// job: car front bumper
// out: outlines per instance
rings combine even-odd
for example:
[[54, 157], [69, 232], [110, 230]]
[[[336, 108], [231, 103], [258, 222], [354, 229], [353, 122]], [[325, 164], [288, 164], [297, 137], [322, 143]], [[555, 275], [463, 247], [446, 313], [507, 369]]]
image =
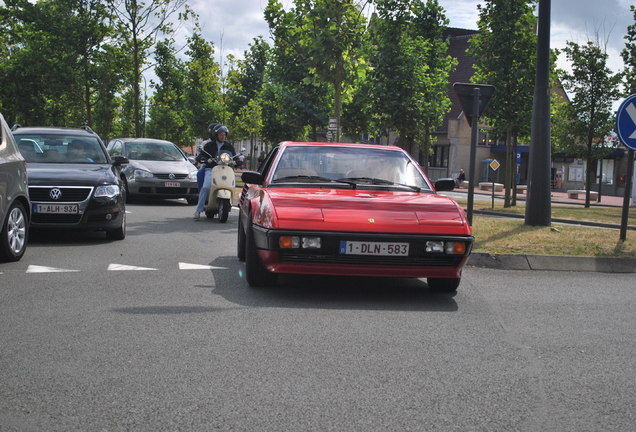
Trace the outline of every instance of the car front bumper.
[[[258, 254], [265, 268], [269, 271], [276, 273], [398, 277], [424, 277], [457, 278], [461, 276], [461, 271], [468, 259], [474, 240], [473, 236], [402, 234], [340, 232], [314, 232], [269, 230], [254, 225], [254, 238]], [[351, 242], [388, 243], [409, 243], [409, 255], [401, 256], [342, 254], [340, 245], [343, 241]], [[284, 249], [279, 247], [279, 240], [281, 236], [321, 237], [321, 245], [320, 249]], [[448, 241], [465, 243], [465, 252], [461, 254], [451, 254], [426, 252], [426, 241]]]
[[174, 180], [167, 180], [152, 178], [144, 179], [146, 178], [136, 179], [128, 179], [128, 192], [130, 196], [154, 198], [198, 198], [198, 187], [197, 182], [188, 179]]

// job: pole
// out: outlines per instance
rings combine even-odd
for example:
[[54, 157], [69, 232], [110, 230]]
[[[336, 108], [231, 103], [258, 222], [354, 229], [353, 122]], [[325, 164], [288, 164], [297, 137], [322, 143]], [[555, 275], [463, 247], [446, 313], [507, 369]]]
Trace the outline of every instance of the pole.
[[634, 172], [634, 150], [630, 149], [628, 152], [628, 168], [626, 181], [625, 188], [625, 192], [622, 213], [620, 233], [620, 240], [625, 242], [628, 222], [629, 210], [629, 203], [631, 196], [632, 185]]
[[476, 86], [473, 90], [473, 104], [471, 128], [471, 141], [469, 167], [469, 179], [467, 207], [467, 216], [468, 222], [472, 227], [473, 213], [474, 191], [475, 183], [474, 179], [475, 175], [475, 168], [476, 150], [478, 139], [479, 104], [480, 98], [480, 89]]
[[525, 216], [525, 224], [533, 226], [551, 226], [551, 196], [550, 179], [551, 157], [550, 128], [550, 102], [549, 71], [550, 47], [550, 0], [539, 0], [538, 31], [537, 60], [532, 123], [530, 163], [530, 177], [527, 190], [528, 194]]

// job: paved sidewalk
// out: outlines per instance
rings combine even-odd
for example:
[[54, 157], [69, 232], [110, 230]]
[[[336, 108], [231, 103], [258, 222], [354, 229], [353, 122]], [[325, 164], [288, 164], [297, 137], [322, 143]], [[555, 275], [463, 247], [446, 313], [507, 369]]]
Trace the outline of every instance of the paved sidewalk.
[[[580, 198], [576, 199], [568, 198], [567, 192], [551, 191], [551, 203], [576, 204], [585, 205], [585, 195], [580, 195]], [[602, 195], [600, 203], [595, 199], [591, 199], [590, 204], [594, 206], [622, 207], [624, 198], [621, 196], [614, 196]], [[485, 196], [492, 196], [492, 192], [479, 189], [478, 187], [475, 187], [474, 194]], [[526, 201], [526, 193], [517, 193], [517, 201]], [[464, 193], [468, 194], [468, 190], [465, 188], [456, 188], [452, 192]], [[495, 198], [502, 199], [505, 197], [504, 192], [495, 192]]]

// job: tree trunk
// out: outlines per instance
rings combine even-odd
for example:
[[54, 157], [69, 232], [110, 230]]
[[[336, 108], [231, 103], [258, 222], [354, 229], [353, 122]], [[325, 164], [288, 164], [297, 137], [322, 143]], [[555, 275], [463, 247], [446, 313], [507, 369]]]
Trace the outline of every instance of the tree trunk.
[[516, 206], [517, 204], [516, 200], [517, 194], [517, 178], [518, 170], [517, 163], [518, 141], [518, 137], [515, 135], [513, 138], [512, 164], [513, 168], [511, 171], [512, 173], [512, 191], [511, 206]]

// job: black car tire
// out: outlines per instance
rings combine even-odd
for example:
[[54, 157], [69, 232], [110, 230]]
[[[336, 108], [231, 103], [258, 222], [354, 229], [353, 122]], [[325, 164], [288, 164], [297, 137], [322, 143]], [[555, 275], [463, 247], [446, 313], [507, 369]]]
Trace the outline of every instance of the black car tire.
[[245, 260], [246, 270], [246, 279], [250, 287], [264, 287], [276, 284], [277, 274], [269, 272], [263, 266], [257, 253], [252, 226], [251, 220], [247, 224]]
[[0, 235], [0, 258], [4, 261], [18, 261], [24, 254], [27, 246], [29, 230], [28, 216], [22, 203], [16, 201], [10, 208], [7, 214], [6, 219], [3, 223]]
[[455, 292], [460, 284], [461, 278], [427, 278], [427, 283], [430, 288], [436, 290], [447, 292]]
[[113, 240], [121, 240], [125, 239], [126, 235], [126, 215], [124, 210], [122, 213], [122, 222], [121, 226], [113, 230], [110, 230], [106, 231], [106, 235], [108, 239]]
[[196, 205], [198, 202], [198, 198], [186, 198], [187, 203], [190, 205]]
[[219, 222], [224, 223], [227, 221], [231, 208], [231, 203], [229, 199], [219, 199]]
[[237, 247], [237, 256], [240, 262], [244, 262], [246, 257], [246, 253], [245, 249], [246, 245], [246, 237], [241, 218], [239, 213], [238, 224]]

